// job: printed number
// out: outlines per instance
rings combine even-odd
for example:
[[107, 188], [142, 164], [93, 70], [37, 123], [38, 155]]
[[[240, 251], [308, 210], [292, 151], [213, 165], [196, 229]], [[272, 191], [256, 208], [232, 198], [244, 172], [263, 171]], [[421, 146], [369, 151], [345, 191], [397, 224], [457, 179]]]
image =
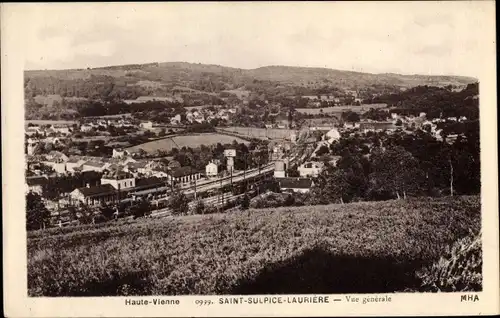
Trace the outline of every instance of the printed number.
[[213, 304], [214, 303], [210, 300], [195, 300], [195, 304], [199, 306], [208, 306]]

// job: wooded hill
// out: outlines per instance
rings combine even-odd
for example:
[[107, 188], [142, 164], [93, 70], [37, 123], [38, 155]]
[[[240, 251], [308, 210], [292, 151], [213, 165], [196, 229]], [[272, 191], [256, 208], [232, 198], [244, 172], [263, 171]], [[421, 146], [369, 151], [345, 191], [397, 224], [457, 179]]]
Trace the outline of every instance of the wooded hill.
[[474, 78], [457, 76], [436, 76], [363, 73], [322, 68], [279, 66], [270, 66], [247, 70], [216, 65], [198, 64], [178, 62], [113, 66], [89, 69], [47, 70], [25, 71], [25, 86], [26, 96], [57, 94], [63, 97], [79, 97], [101, 99], [134, 99], [140, 96], [162, 96], [174, 94], [219, 94], [223, 93], [234, 94], [231, 90], [243, 90], [259, 94], [304, 95], [318, 93], [318, 89], [326, 90], [345, 89], [360, 90], [371, 89], [382, 93], [420, 85], [441, 86], [451, 85], [460, 87], [478, 81]]

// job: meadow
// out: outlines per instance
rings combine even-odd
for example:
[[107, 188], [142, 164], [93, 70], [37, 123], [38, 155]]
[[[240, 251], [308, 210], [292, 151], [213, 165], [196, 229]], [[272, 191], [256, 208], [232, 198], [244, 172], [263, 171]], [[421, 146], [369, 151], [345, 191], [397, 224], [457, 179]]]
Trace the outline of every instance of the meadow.
[[32, 124], [40, 126], [45, 125], [59, 125], [57, 124], [66, 125], [72, 125], [76, 123], [76, 121], [68, 120], [25, 120], [25, 126], [26, 126], [31, 123]]
[[376, 109], [383, 108], [387, 107], [387, 104], [364, 104], [360, 106], [353, 106], [351, 105], [345, 106], [326, 107], [322, 108], [296, 108], [296, 111], [300, 113], [316, 115], [322, 113], [326, 114], [329, 113], [337, 113], [341, 114], [343, 112], [347, 111], [351, 111], [361, 113], [368, 111], [372, 108]]
[[291, 133], [295, 133], [297, 130], [290, 129], [268, 128], [243, 127], [242, 127], [224, 127], [222, 130], [241, 135], [246, 136], [250, 138], [269, 139], [289, 139]]
[[[435, 281], [441, 280], [440, 290], [453, 290], [446, 275], [462, 276], [445, 258], [456, 254], [457, 248], [449, 248], [454, 244], [468, 244], [467, 238], [480, 231], [480, 199], [476, 196], [469, 197], [423, 198], [377, 202], [364, 202], [341, 205], [312, 206], [239, 211], [222, 214], [170, 217], [158, 220], [141, 220], [134, 223], [110, 225], [94, 228], [87, 226], [70, 229], [54, 229], [28, 233], [28, 292], [30, 296], [93, 296], [140, 295], [231, 294], [254, 294], [363, 293], [414, 291], [433, 291], [426, 286], [436, 286]], [[480, 266], [475, 266], [469, 280], [458, 280], [461, 290], [481, 290]], [[481, 259], [481, 247], [473, 239], [470, 252]], [[474, 284], [466, 285], [472, 279]]]
[[242, 139], [235, 137], [222, 134], [212, 133], [202, 133], [204, 134], [181, 135], [157, 140], [127, 148], [130, 151], [141, 149], [149, 153], [154, 153], [159, 150], [168, 152], [174, 148], [180, 149], [185, 146], [186, 147], [196, 148], [202, 145], [208, 146], [209, 145], [213, 145], [218, 143], [225, 144], [231, 143], [235, 140], [239, 143], [249, 143]]

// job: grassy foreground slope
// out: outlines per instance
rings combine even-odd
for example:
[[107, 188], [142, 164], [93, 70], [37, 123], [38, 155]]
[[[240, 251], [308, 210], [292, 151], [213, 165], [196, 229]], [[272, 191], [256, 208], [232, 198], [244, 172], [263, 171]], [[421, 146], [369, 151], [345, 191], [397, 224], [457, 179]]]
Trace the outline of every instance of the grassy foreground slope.
[[415, 272], [438, 261], [452, 243], [480, 229], [480, 197], [455, 197], [436, 199], [422, 198], [404, 201], [367, 202], [342, 205], [312, 206], [258, 210], [224, 214], [181, 217], [170, 219], [141, 221], [134, 224], [101, 227], [94, 230], [85, 228], [59, 234], [55, 231], [30, 233], [28, 239], [28, 289], [31, 296], [157, 295], [204, 294], [329, 293], [358, 293], [420, 290], [421, 283]]

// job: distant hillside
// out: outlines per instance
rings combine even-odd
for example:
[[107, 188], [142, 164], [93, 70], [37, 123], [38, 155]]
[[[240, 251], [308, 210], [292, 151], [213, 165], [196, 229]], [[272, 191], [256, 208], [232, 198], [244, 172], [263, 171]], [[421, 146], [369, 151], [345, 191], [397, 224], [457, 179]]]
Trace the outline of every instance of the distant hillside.
[[[70, 96], [83, 95], [78, 97], [91, 97], [102, 94], [97, 89], [107, 84], [113, 86], [108, 93], [120, 97], [120, 91], [129, 98], [133, 97], [139, 93], [149, 95], [170, 93], [174, 85], [207, 92], [216, 92], [235, 89], [260, 81], [264, 81], [287, 86], [296, 86], [311, 88], [330, 86], [345, 89], [362, 89], [374, 86], [393, 86], [406, 88], [421, 85], [443, 86], [450, 85], [461, 86], [478, 81], [474, 78], [457, 76], [436, 76], [362, 73], [321, 68], [278, 66], [269, 66], [248, 70], [215, 65], [199, 64], [180, 62], [169, 62], [167, 63], [157, 63], [126, 65], [89, 69], [25, 71], [25, 80], [27, 93], [34, 95], [41, 94], [57, 94]], [[145, 88], [140, 84], [147, 80], [151, 85]]]
[[343, 88], [363, 88], [378, 84], [405, 87], [411, 87], [421, 85], [430, 85], [437, 86], [456, 85], [460, 86], [475, 82], [478, 80], [469, 77], [453, 76], [430, 76], [418, 75], [382, 74], [363, 73], [359, 72], [345, 71], [323, 68], [294, 67], [284, 66], [268, 66], [246, 71], [247, 74], [258, 79], [298, 85], [313, 85], [317, 82], [324, 84], [331, 84]]

